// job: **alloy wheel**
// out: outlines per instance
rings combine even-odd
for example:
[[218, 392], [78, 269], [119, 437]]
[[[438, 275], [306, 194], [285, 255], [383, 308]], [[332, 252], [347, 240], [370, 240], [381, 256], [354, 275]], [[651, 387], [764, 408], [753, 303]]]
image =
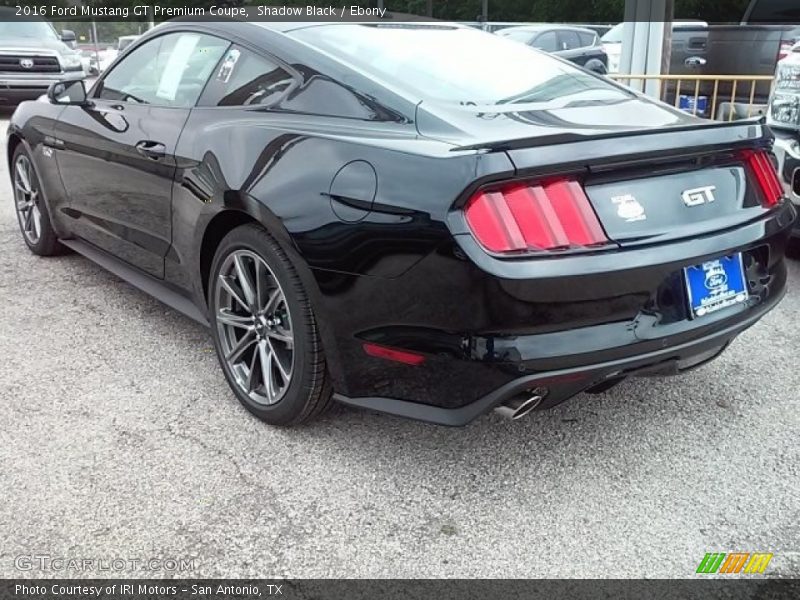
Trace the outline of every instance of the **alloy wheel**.
[[40, 195], [32, 165], [28, 157], [21, 153], [14, 164], [14, 184], [16, 211], [23, 234], [29, 243], [33, 245], [38, 244], [42, 231], [42, 216], [40, 206]]
[[216, 324], [222, 357], [240, 390], [256, 403], [264, 405], [274, 405], [282, 399], [290, 384], [293, 370], [295, 345], [291, 319], [285, 295], [273, 272], [261, 257], [252, 251], [241, 249], [233, 252], [224, 259], [215, 284], [215, 296]]

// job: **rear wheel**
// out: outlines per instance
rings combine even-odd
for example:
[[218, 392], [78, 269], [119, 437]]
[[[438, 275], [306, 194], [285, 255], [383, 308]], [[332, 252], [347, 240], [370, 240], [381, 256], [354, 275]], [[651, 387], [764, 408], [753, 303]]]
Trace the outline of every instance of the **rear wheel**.
[[39, 179], [32, 161], [26, 149], [20, 144], [15, 151], [12, 160], [12, 171], [11, 175], [14, 191], [15, 210], [22, 235], [26, 244], [33, 253], [43, 256], [49, 256], [63, 253], [65, 248], [59, 243], [55, 232], [50, 222]]
[[218, 357], [228, 382], [239, 400], [250, 412], [266, 422], [276, 425], [294, 425], [313, 419], [330, 406], [331, 396], [324, 356], [313, 311], [299, 277], [283, 251], [274, 239], [261, 227], [253, 224], [235, 228], [220, 243], [213, 262], [209, 284], [209, 303], [213, 337]]

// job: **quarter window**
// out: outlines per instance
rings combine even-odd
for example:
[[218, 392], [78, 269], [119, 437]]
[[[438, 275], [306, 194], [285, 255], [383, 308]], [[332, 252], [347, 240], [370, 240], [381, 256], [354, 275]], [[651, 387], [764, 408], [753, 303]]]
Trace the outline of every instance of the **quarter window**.
[[205, 106], [235, 106], [272, 105], [286, 93], [294, 84], [293, 76], [271, 60], [239, 47], [232, 47], [227, 52], [212, 77], [198, 105]]
[[190, 32], [163, 35], [149, 41], [135, 49], [120, 62], [103, 80], [97, 96], [102, 99], [171, 107], [189, 107], [194, 106], [211, 74], [229, 45], [227, 41], [211, 36]]
[[589, 47], [595, 45], [595, 40], [596, 36], [594, 34], [581, 32], [578, 33], [581, 43], [581, 47]]

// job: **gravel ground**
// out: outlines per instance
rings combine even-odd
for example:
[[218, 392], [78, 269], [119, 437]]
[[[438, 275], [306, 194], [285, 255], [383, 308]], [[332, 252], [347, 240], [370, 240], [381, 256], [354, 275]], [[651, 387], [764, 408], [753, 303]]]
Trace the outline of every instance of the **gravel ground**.
[[[77, 255], [42, 260], [27, 252], [16, 225], [3, 149], [0, 182], [0, 336], [0, 576], [91, 576], [80, 571], [19, 571], [18, 557], [36, 554], [70, 558], [193, 559], [195, 568], [187, 576], [344, 577], [690, 577], [706, 551], [769, 551], [775, 553], [768, 574], [800, 577], [800, 326], [800, 261], [790, 263], [792, 289], [779, 307], [736, 341], [722, 358], [684, 377], [628, 381], [602, 397], [581, 397], [513, 424], [491, 414], [462, 429], [447, 429], [349, 409], [308, 427], [293, 430], [271, 429], [248, 415], [228, 390], [205, 330]], [[171, 572], [126, 569], [117, 575], [169, 576]]]

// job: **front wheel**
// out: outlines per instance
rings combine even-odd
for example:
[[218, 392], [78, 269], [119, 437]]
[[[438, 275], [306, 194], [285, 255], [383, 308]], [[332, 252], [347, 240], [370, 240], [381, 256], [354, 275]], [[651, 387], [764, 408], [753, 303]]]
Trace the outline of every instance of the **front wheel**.
[[298, 275], [282, 249], [267, 231], [253, 223], [233, 229], [220, 243], [213, 261], [209, 283], [209, 304], [212, 334], [217, 354], [227, 380], [240, 402], [257, 417], [273, 425], [293, 425], [307, 421], [321, 414], [331, 404], [331, 394], [324, 355], [312, 307]]
[[65, 249], [59, 242], [50, 222], [39, 178], [30, 156], [21, 143], [16, 149], [12, 158], [12, 171], [11, 176], [14, 194], [15, 210], [22, 235], [26, 244], [33, 253], [42, 256], [49, 256], [63, 253]]

